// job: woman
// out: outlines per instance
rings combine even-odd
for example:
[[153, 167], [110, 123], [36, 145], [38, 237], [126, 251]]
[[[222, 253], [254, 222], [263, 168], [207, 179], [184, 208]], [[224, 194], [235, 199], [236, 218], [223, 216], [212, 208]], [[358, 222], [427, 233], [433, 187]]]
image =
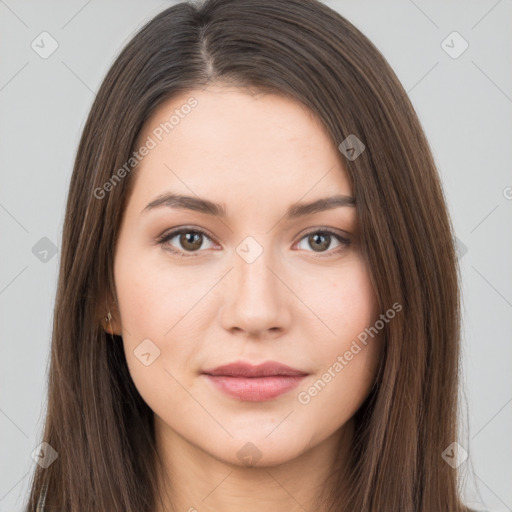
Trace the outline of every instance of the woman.
[[180, 3], [155, 16], [127, 45], [112, 66], [97, 95], [82, 136], [71, 181], [63, 235], [61, 264], [54, 319], [47, 417], [43, 439], [59, 456], [37, 467], [27, 510], [169, 511], [264, 510], [467, 512], [458, 494], [457, 413], [459, 349], [459, 278], [450, 219], [431, 152], [411, 103], [393, 71], [373, 44], [342, 16], [315, 0], [208, 0], [202, 4]]

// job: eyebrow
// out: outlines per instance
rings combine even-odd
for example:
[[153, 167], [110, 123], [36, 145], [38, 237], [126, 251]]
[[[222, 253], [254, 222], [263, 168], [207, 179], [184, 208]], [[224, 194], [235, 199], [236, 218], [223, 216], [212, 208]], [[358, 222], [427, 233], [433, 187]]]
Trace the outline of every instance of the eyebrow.
[[[226, 210], [223, 205], [202, 198], [172, 193], [166, 193], [157, 197], [153, 200], [142, 210], [141, 214], [157, 208], [162, 207], [190, 210], [222, 218], [226, 218]], [[339, 207], [354, 207], [356, 202], [353, 197], [345, 195], [339, 195], [318, 199], [308, 203], [296, 203], [290, 206], [285, 215], [286, 218], [291, 219], [297, 218], [331, 209]]]

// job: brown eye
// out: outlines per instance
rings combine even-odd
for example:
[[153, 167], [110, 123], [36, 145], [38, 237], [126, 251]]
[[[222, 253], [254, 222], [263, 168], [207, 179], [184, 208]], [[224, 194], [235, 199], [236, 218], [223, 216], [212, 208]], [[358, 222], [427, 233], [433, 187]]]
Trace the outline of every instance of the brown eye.
[[179, 241], [182, 247], [186, 250], [190, 251], [194, 251], [200, 249], [203, 242], [203, 236], [201, 233], [191, 232], [184, 232], [179, 235]]
[[[336, 254], [342, 250], [352, 242], [348, 239], [343, 237], [334, 231], [328, 230], [318, 230], [310, 232], [303, 237], [299, 243], [299, 248], [303, 249], [305, 247], [300, 247], [300, 243], [304, 240], [308, 247], [313, 249], [313, 252], [320, 253], [328, 253], [325, 255]], [[338, 247], [328, 250], [334, 240], [338, 242]]]
[[308, 242], [312, 248], [316, 251], [318, 250], [321, 251], [328, 249], [331, 241], [330, 235], [321, 233], [315, 233], [308, 236]]
[[[200, 250], [203, 246], [205, 239], [209, 241], [214, 246], [208, 234], [198, 229], [182, 228], [163, 235], [158, 241], [158, 243], [171, 253], [177, 254], [181, 257], [192, 257], [199, 256], [202, 251]], [[172, 243], [171, 242], [175, 239], [177, 240]]]

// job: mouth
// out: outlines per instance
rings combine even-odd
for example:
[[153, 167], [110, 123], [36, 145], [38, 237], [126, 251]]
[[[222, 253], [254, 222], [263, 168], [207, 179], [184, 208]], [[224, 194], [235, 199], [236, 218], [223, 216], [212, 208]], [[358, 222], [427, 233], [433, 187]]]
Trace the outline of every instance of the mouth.
[[252, 401], [257, 402], [271, 400], [297, 387], [308, 374], [307, 373], [277, 362], [269, 361], [256, 366], [243, 362], [237, 362], [201, 372], [216, 389], [229, 396], [237, 398], [242, 401]]

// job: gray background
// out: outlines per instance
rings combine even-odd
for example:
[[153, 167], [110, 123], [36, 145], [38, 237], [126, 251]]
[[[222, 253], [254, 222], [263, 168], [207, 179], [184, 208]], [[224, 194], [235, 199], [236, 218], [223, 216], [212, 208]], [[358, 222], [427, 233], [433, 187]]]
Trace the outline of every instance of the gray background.
[[[407, 90], [424, 127], [440, 171], [460, 247], [460, 261], [463, 278], [464, 327], [463, 332], [463, 414], [461, 443], [470, 455], [460, 468], [465, 476], [460, 484], [469, 505], [494, 511], [512, 511], [512, 453], [510, 439], [512, 420], [511, 351], [512, 304], [511, 259], [510, 215], [512, 207], [511, 145], [512, 73], [510, 64], [512, 0], [452, 1], [341, 1], [326, 2], [364, 32], [384, 54]], [[78, 140], [97, 88], [119, 50], [143, 23], [173, 2], [141, 1], [38, 1], [0, 0], [0, 224], [1, 234], [0, 299], [1, 330], [0, 385], [0, 511], [22, 510], [35, 461], [30, 456], [39, 443], [46, 404], [45, 393], [51, 329], [65, 201]], [[467, 50], [455, 59], [447, 54], [441, 43], [455, 30], [470, 44]], [[40, 34], [47, 30], [59, 47], [45, 60], [31, 47], [33, 41], [43, 47]], [[446, 42], [457, 52], [462, 46], [453, 37]], [[44, 49], [50, 49], [50, 39], [45, 40]]]

